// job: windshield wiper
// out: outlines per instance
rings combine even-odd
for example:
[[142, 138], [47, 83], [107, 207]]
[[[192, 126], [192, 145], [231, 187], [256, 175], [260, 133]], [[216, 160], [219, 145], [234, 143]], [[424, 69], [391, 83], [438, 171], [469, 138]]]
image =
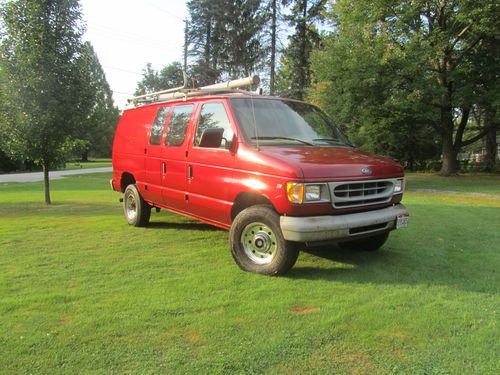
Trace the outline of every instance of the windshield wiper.
[[316, 138], [318, 139], [313, 139], [314, 142], [318, 141], [321, 142], [326, 142], [338, 144], [344, 144], [344, 143], [339, 141], [339, 140], [331, 138]]
[[313, 146], [313, 144], [311, 143], [300, 139], [288, 137], [274, 136], [264, 136], [262, 137], [253, 137], [250, 139], [267, 140], [287, 140], [299, 142], [306, 145]]
[[327, 142], [331, 144], [345, 145], [353, 147], [355, 147], [354, 145], [348, 142], [344, 142], [336, 139], [330, 138], [316, 138], [318, 139], [313, 139], [313, 142], [317, 141], [320, 142]]

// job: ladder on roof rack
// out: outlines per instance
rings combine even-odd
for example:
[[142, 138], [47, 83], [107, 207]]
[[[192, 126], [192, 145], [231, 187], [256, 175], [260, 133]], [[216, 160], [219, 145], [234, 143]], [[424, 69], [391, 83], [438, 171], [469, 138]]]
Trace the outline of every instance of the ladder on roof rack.
[[184, 85], [176, 88], [173, 88], [134, 97], [127, 100], [128, 103], [136, 106], [140, 104], [146, 104], [174, 99], [185, 98], [193, 96], [197, 96], [209, 93], [233, 92], [235, 91], [240, 92], [239, 88], [253, 85], [257, 85], [260, 83], [260, 79], [258, 75], [255, 75], [240, 79], [210, 85], [197, 88], [188, 88], [188, 81], [185, 72], [183, 72], [184, 81]]

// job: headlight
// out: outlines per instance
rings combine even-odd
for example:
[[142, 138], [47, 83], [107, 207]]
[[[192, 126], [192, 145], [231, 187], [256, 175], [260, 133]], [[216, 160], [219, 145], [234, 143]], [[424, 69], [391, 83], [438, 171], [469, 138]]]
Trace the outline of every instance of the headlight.
[[305, 188], [305, 200], [306, 202], [313, 201], [317, 201], [321, 200], [321, 186], [319, 185], [306, 185]]
[[328, 188], [326, 184], [308, 184], [289, 182], [286, 186], [286, 192], [288, 200], [292, 203], [298, 203], [321, 202], [325, 202], [329, 201], [329, 197]]
[[402, 193], [403, 191], [404, 184], [403, 183], [404, 180], [402, 179], [397, 179], [394, 184], [394, 188], [393, 193], [396, 194]]

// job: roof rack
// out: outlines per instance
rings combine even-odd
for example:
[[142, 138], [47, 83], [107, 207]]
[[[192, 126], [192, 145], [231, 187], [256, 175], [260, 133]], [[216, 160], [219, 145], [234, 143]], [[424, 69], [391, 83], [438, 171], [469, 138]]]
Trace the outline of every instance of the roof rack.
[[189, 97], [211, 94], [232, 93], [239, 93], [252, 94], [239, 88], [243, 87], [257, 85], [260, 83], [260, 77], [255, 75], [240, 79], [210, 85], [197, 88], [188, 88], [188, 80], [184, 71], [183, 73], [184, 82], [183, 86], [178, 87], [138, 96], [131, 98], [126, 101], [134, 106], [149, 104], [156, 102], [160, 102], [175, 99], [185, 99]]

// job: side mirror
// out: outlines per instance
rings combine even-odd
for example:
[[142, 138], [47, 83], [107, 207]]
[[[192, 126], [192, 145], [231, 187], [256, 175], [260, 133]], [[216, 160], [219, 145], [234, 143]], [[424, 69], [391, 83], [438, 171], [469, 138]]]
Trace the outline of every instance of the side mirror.
[[199, 145], [199, 147], [212, 148], [219, 148], [221, 145], [223, 137], [224, 129], [222, 128], [210, 128], [203, 131]]
[[225, 140], [225, 144], [224, 145], [225, 149], [226, 149], [232, 152], [232, 153], [236, 152], [236, 150], [238, 142], [236, 135], [237, 134], [232, 134], [234, 135], [230, 138], [232, 139]]

